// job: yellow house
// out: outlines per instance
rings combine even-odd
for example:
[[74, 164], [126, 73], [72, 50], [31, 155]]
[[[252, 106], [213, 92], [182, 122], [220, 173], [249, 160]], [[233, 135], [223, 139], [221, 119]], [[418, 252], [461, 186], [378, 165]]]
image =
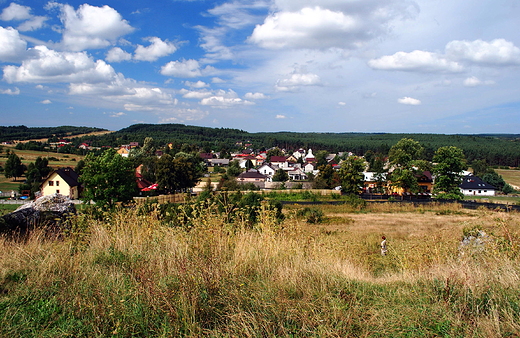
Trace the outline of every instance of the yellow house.
[[79, 177], [77, 173], [70, 167], [60, 168], [51, 173], [46, 179], [42, 182], [40, 190], [43, 196], [55, 194], [55, 193], [67, 196], [72, 199], [78, 199], [80, 191], [80, 184], [78, 181]]
[[129, 157], [129, 149], [128, 149], [125, 147], [121, 147], [118, 151], [117, 149], [117, 153], [123, 157]]

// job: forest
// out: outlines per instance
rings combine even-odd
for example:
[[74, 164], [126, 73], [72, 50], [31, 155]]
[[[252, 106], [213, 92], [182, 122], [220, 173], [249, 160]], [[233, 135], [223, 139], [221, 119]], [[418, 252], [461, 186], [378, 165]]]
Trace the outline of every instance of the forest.
[[94, 147], [109, 146], [115, 147], [132, 142], [143, 143], [146, 137], [152, 137], [157, 144], [163, 146], [170, 142], [178, 145], [187, 144], [193, 147], [197, 147], [203, 151], [227, 152], [250, 148], [254, 150], [263, 150], [275, 147], [291, 150], [311, 148], [315, 151], [324, 150], [335, 153], [340, 152], [351, 152], [357, 155], [363, 155], [369, 150], [375, 153], [387, 155], [390, 148], [403, 138], [411, 138], [419, 142], [425, 149], [426, 159], [431, 160], [435, 151], [442, 146], [456, 146], [462, 149], [469, 163], [478, 160], [484, 160], [490, 165], [516, 167], [520, 166], [520, 134], [486, 134], [478, 135], [456, 134], [354, 133], [283, 132], [265, 132], [251, 133], [243, 130], [227, 128], [215, 128], [192, 126], [181, 124], [135, 124], [112, 133], [96, 136], [70, 137], [79, 134], [104, 130], [99, 128], [65, 126], [49, 128], [31, 128], [23, 126], [11, 127], [0, 127], [0, 142], [16, 139], [24, 139], [68, 137], [75, 146], [87, 141]]
[[103, 131], [106, 129], [91, 127], [61, 126], [55, 127], [29, 127], [22, 125], [18, 126], [0, 126], [0, 142], [6, 142], [14, 140], [24, 140], [52, 138], [54, 137], [58, 138], [67, 137], [99, 131]]

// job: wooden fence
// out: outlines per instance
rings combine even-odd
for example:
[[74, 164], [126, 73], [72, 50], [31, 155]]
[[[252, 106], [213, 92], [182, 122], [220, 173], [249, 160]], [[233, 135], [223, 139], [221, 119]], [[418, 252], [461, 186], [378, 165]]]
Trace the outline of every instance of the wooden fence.
[[154, 201], [154, 200], [161, 204], [166, 203], [184, 203], [186, 200], [186, 195], [185, 193], [181, 193], [179, 194], [161, 195], [157, 196], [143, 197], [134, 197], [134, 201], [138, 204], [140, 204], [144, 203], [148, 201]]

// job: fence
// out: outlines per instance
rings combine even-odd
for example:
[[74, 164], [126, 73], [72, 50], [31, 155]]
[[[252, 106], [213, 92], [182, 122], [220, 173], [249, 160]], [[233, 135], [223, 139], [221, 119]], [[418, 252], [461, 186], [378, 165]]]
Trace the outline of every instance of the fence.
[[182, 193], [184, 194], [178, 194], [164, 195], [145, 197], [134, 197], [134, 201], [138, 204], [140, 204], [144, 203], [148, 201], [156, 201], [161, 204], [166, 203], [184, 203], [186, 200], [186, 194]]

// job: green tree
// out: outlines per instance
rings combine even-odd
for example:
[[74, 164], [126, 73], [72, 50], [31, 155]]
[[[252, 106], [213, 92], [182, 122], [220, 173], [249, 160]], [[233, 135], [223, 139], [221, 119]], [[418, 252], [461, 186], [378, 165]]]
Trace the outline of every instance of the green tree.
[[195, 186], [203, 175], [203, 168], [200, 161], [200, 157], [180, 152], [178, 152], [175, 158], [167, 154], [162, 156], [157, 163], [156, 174], [156, 179], [158, 184], [161, 189], [165, 189], [169, 192], [182, 191], [189, 189]]
[[99, 157], [92, 154], [88, 154], [85, 159], [85, 163], [80, 180], [84, 187], [83, 200], [88, 202], [93, 201], [102, 208], [107, 209], [113, 208], [117, 202], [127, 202], [131, 200], [136, 192], [135, 169], [130, 160], [121, 156], [113, 149], [107, 149]]
[[17, 178], [23, 175], [25, 169], [22, 163], [20, 158], [13, 152], [12, 151], [9, 155], [4, 168], [4, 174], [6, 178], [13, 178], [15, 182]]
[[242, 170], [239, 165], [239, 162], [235, 160], [230, 162], [226, 172], [227, 175], [233, 177], [237, 177], [242, 171]]
[[462, 150], [454, 146], [446, 146], [438, 149], [433, 156], [433, 162], [436, 163], [433, 169], [433, 172], [435, 176], [435, 183], [433, 191], [437, 199], [455, 199], [460, 200], [464, 197], [458, 186], [462, 183], [462, 172], [467, 169], [465, 157]]
[[273, 176], [272, 180], [275, 182], [285, 182], [289, 180], [289, 176], [286, 171], [280, 168], [280, 169], [277, 170]]
[[419, 191], [419, 187], [416, 175], [426, 169], [427, 165], [426, 161], [423, 160], [424, 148], [415, 140], [407, 138], [403, 138], [392, 147], [389, 152], [389, 159], [392, 171], [390, 177], [392, 186], [415, 193]]
[[339, 176], [341, 181], [341, 190], [345, 193], [351, 195], [355, 195], [359, 194], [363, 186], [364, 180], [364, 176], [363, 172], [365, 168], [365, 160], [362, 159], [355, 156], [350, 156], [341, 164], [341, 168], [339, 172]]
[[274, 156], [284, 156], [284, 154], [282, 150], [277, 147], [276, 147], [267, 151], [266, 156], [266, 162], [271, 162], [271, 157]]
[[314, 187], [317, 189], [330, 189], [340, 184], [338, 175], [330, 164], [323, 166], [319, 167], [319, 172], [314, 180]]

